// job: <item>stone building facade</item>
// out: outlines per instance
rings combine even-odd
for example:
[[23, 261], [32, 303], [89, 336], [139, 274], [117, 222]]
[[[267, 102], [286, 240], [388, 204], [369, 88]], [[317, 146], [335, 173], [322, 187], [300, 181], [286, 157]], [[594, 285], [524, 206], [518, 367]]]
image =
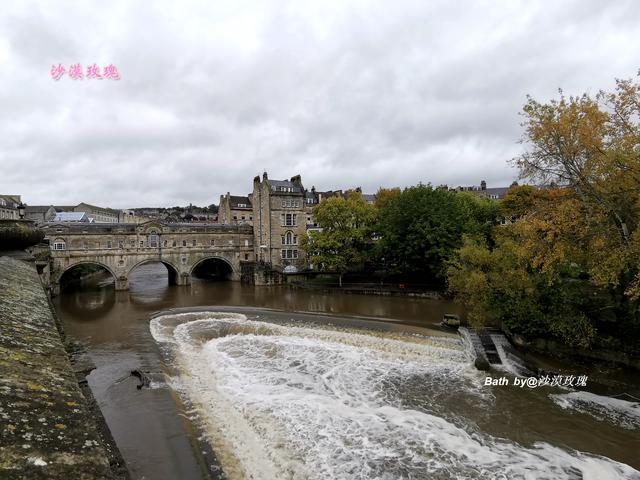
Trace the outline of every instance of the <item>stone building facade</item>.
[[288, 180], [278, 180], [270, 179], [265, 171], [262, 176], [255, 176], [253, 183], [253, 191], [246, 196], [238, 196], [227, 194], [220, 197], [218, 220], [220, 224], [248, 224], [253, 226], [254, 238], [255, 260], [270, 263], [275, 269], [285, 272], [295, 272], [307, 268], [307, 259], [305, 253], [300, 247], [302, 237], [310, 231], [321, 229], [313, 217], [313, 208], [325, 199], [334, 196], [345, 196], [343, 190], [320, 192], [313, 187], [309, 190], [305, 189], [300, 175], [293, 176]]
[[231, 195], [228, 191], [225, 195], [221, 195], [218, 210], [218, 223], [233, 225], [244, 224], [253, 225], [253, 208], [250, 196], [241, 196]]
[[73, 212], [85, 212], [89, 218], [93, 219], [94, 222], [99, 223], [118, 223], [120, 219], [120, 211], [107, 208], [99, 207], [85, 203], [81, 203], [73, 207]]
[[74, 206], [59, 206], [47, 205], [26, 206], [26, 218], [34, 221], [40, 224], [42, 223], [56, 221], [56, 215], [62, 213], [86, 213], [87, 217], [93, 222], [98, 223], [142, 223], [149, 220], [149, 218], [137, 216], [133, 211], [123, 211], [91, 205], [84, 202]]
[[50, 205], [48, 206], [35, 206], [27, 205], [25, 209], [25, 216], [28, 220], [32, 220], [38, 224], [41, 224], [52, 220], [56, 215], [57, 211], [55, 207]]
[[293, 177], [289, 180], [270, 180], [266, 172], [261, 176], [255, 176], [252, 195], [253, 205], [254, 246], [256, 250], [255, 255], [259, 260], [271, 263], [275, 267], [280, 267], [284, 271], [295, 271], [303, 269], [306, 263], [306, 256], [300, 248], [300, 240], [306, 233], [307, 218], [312, 206], [307, 206], [305, 198], [305, 190], [299, 175]]
[[0, 219], [5, 220], [12, 220], [19, 219], [18, 206], [21, 202], [21, 198], [20, 195], [0, 195]]

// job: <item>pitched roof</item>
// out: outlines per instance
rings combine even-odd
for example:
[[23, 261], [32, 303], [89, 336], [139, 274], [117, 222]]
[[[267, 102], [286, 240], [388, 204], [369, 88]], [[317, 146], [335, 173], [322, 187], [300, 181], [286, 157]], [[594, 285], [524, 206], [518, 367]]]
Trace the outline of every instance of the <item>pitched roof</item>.
[[27, 213], [46, 213], [50, 208], [54, 208], [51, 206], [45, 206], [47, 205], [39, 206], [33, 206], [27, 205], [25, 209], [26, 214]]
[[296, 193], [301, 193], [302, 191], [300, 187], [296, 185], [292, 182], [287, 180], [268, 180], [271, 187], [273, 191], [281, 191], [282, 188], [292, 189], [291, 192]]
[[118, 214], [119, 212], [120, 211], [114, 209], [103, 207], [101, 207], [90, 204], [83, 202], [81, 202], [81, 203], [74, 207], [75, 208], [79, 208], [77, 207], [84, 206], [89, 207], [89, 209], [106, 213], [114, 214]]
[[7, 203], [6, 207], [7, 206], [11, 208], [15, 208], [20, 202], [21, 204], [21, 200], [19, 195], [0, 195], [0, 199], [1, 198]]
[[57, 212], [72, 211], [76, 207], [74, 206], [61, 206], [57, 205], [59, 206], [54, 206], [54, 208]]
[[472, 193], [478, 196], [493, 198], [498, 199], [502, 199], [506, 194], [511, 187], [494, 187], [492, 188], [488, 188], [477, 190], [471, 190], [471, 194]]
[[[238, 196], [230, 195], [229, 198], [229, 203], [231, 208], [252, 208], [252, 204], [248, 196]], [[244, 205], [244, 207], [240, 207], [239, 205]]]
[[53, 221], [56, 222], [72, 222], [89, 221], [87, 216], [85, 212], [57, 212]]

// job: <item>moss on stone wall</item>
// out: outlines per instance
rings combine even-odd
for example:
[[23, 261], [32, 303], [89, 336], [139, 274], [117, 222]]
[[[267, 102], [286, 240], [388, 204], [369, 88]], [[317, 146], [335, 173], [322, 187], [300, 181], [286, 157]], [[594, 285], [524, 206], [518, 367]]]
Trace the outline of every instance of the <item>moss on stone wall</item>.
[[35, 269], [32, 265], [6, 257], [0, 257], [0, 425], [0, 478], [23, 479], [100, 479], [113, 478], [103, 443], [96, 429], [93, 416], [81, 391], [58, 331], [47, 298]]
[[4, 220], [0, 222], [0, 251], [5, 250], [20, 250], [39, 243], [44, 239], [44, 234], [41, 230], [37, 230], [32, 222], [24, 221], [10, 221]]

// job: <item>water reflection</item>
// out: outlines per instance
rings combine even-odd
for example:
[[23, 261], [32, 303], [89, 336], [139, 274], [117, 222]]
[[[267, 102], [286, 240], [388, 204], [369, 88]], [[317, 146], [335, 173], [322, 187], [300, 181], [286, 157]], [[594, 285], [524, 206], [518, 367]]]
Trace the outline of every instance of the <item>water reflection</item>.
[[83, 311], [87, 313], [84, 320], [89, 321], [100, 319], [109, 313], [112, 309], [115, 303], [116, 293], [113, 288], [105, 288], [96, 287], [84, 290], [82, 294], [74, 295], [64, 295], [63, 300], [66, 304], [66, 308], [71, 308], [78, 311]]
[[[82, 290], [68, 291], [57, 300], [67, 316], [85, 322], [88, 311], [93, 319], [108, 314], [114, 303], [127, 310], [139, 312], [152, 312], [168, 308], [205, 305], [227, 305], [269, 308], [294, 312], [310, 312], [393, 319], [414, 325], [429, 326], [440, 322], [444, 313], [461, 313], [461, 308], [447, 300], [433, 300], [414, 298], [350, 295], [330, 295], [310, 290], [293, 290], [286, 286], [258, 287], [243, 285], [237, 282], [211, 282], [194, 278], [191, 286], [179, 286], [169, 285], [167, 270], [162, 264], [146, 264], [135, 269], [129, 280], [129, 292], [114, 292], [112, 288], [99, 288], [87, 284]], [[103, 283], [104, 278], [95, 280]]]

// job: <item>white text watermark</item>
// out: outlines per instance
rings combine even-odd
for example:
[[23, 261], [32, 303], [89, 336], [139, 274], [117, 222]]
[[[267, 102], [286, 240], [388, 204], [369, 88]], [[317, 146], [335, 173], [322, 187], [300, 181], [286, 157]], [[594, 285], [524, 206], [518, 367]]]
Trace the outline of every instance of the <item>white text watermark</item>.
[[505, 376], [493, 378], [489, 376], [485, 377], [484, 386], [503, 386], [510, 385], [522, 388], [526, 387], [533, 388], [543, 386], [582, 387], [586, 386], [588, 376], [562, 375], [554, 375], [552, 376], [547, 375], [538, 377], [516, 377], [512, 379]]

